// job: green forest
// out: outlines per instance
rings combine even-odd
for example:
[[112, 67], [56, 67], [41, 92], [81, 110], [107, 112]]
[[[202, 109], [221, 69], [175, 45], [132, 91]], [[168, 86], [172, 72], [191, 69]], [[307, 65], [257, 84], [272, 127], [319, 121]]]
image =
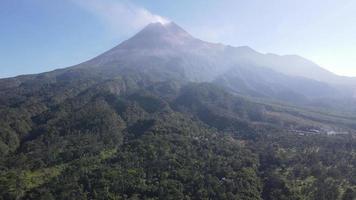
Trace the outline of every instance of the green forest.
[[[275, 200], [356, 200], [356, 136], [352, 131], [356, 126], [353, 118], [344, 118], [328, 113], [319, 113], [280, 105], [263, 103], [229, 93], [219, 86], [208, 83], [183, 83], [175, 81], [155, 81], [134, 75], [103, 79], [86, 71], [78, 76], [64, 73], [55, 77], [45, 74], [33, 79], [26, 77], [1, 82], [0, 95], [0, 200], [34, 199], [39, 200], [130, 199], [171, 200], [175, 199], [198, 200], [202, 199]], [[318, 131], [304, 135], [305, 130], [320, 130], [327, 125], [350, 132], [342, 134], [328, 134]]]

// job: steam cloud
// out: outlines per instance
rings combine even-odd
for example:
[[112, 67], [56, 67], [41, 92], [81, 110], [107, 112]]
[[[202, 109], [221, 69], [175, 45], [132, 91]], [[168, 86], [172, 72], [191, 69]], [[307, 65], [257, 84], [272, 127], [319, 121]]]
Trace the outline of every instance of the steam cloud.
[[128, 34], [141, 28], [149, 23], [154, 22], [168, 23], [170, 21], [165, 18], [161, 16], [152, 13], [146, 9], [124, 0], [71, 0], [76, 3], [81, 7], [96, 15], [102, 19], [113, 31], [118, 32], [125, 34]]

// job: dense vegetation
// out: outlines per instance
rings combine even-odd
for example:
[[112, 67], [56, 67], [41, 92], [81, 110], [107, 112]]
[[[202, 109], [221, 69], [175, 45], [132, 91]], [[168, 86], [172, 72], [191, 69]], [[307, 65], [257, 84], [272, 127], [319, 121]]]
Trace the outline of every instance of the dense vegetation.
[[[0, 199], [167, 199], [192, 199], [295, 200], [351, 200], [356, 198], [356, 139], [352, 132], [353, 128], [352, 120], [344, 119], [334, 120], [327, 116], [321, 117], [316, 114], [308, 119], [302, 111], [258, 103], [225, 92], [223, 88], [208, 83], [155, 82], [146, 77], [128, 76], [103, 79], [86, 71], [77, 71], [68, 73], [61, 73], [54, 78], [47, 73], [33, 79], [24, 76], [20, 79], [3, 81], [0, 91]], [[300, 134], [296, 130], [300, 131], [313, 129], [324, 130], [326, 125], [330, 128], [348, 130], [349, 134], [329, 135], [321, 133], [316, 134]]]

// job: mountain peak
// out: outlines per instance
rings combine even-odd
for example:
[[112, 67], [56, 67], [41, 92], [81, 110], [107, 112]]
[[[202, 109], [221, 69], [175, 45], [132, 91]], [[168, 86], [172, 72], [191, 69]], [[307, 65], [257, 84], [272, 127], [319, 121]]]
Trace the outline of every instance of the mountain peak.
[[143, 33], [147, 34], [148, 33], [153, 33], [151, 32], [158, 34], [166, 33], [175, 34], [179, 34], [186, 35], [184, 34], [190, 35], [186, 31], [175, 23], [173, 22], [164, 23], [158, 22], [154, 22], [156, 23], [151, 23], [146, 26], [144, 29], [137, 34]]
[[181, 46], [195, 39], [192, 36], [182, 28], [173, 22], [163, 23], [157, 22], [155, 23], [150, 23], [134, 36], [120, 45], [120, 48], [131, 48], [129, 49], [136, 48], [157, 48], [172, 47]]

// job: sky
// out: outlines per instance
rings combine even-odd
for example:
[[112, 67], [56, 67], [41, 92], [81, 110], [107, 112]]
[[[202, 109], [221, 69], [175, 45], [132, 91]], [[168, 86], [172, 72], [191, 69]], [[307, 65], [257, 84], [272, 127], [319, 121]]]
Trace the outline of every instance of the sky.
[[106, 51], [132, 36], [150, 22], [160, 22], [173, 21], [196, 37], [207, 41], [226, 44], [234, 46], [248, 46], [262, 53], [274, 53], [282, 55], [296, 54], [308, 58], [326, 69], [338, 74], [348, 76], [356, 76], [356, 0], [220, 0], [181, 0], [177, 1], [157, 0], [29, 0], [0, 0], [0, 77], [9, 77], [25, 74], [38, 73], [74, 65], [94, 57]]

